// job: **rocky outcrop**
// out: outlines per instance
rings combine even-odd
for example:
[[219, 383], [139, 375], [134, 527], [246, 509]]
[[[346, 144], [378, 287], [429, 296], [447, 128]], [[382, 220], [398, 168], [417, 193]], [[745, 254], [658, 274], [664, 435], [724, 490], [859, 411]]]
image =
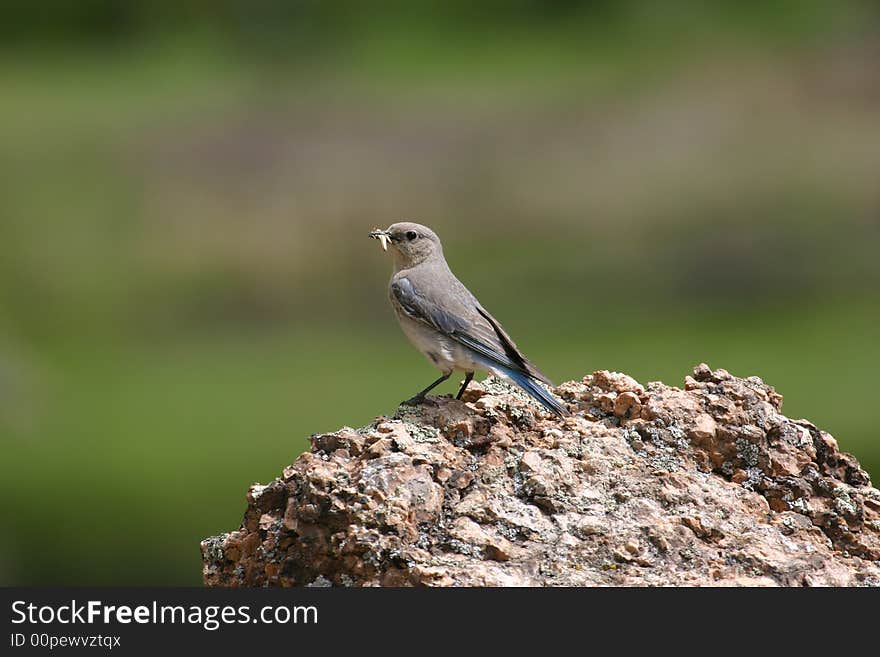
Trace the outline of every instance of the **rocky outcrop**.
[[401, 407], [395, 417], [380, 417], [370, 426], [311, 436], [312, 447], [268, 485], [253, 485], [240, 529], [202, 541], [205, 583], [212, 586], [373, 585], [390, 586], [627, 585], [880, 585], [880, 495], [852, 455], [841, 453], [834, 438], [807, 421], [790, 419], [780, 413], [782, 397], [756, 377], [742, 379], [700, 364], [680, 389], [655, 382], [643, 386], [627, 375], [602, 371], [556, 388], [574, 414], [562, 420], [552, 417], [517, 391], [494, 379], [470, 386], [463, 401], [433, 396], [420, 407]]

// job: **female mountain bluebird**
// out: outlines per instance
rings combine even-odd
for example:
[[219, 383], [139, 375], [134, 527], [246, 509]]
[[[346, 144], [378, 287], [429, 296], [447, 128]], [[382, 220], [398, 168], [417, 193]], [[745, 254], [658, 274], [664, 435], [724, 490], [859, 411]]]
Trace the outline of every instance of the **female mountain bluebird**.
[[412, 343], [442, 372], [442, 376], [405, 403], [420, 403], [428, 392], [451, 376], [454, 370], [464, 371], [466, 376], [456, 398], [460, 399], [478, 369], [516, 384], [558, 417], [571, 414], [561, 402], [537, 382], [553, 385], [521, 352], [496, 319], [484, 309], [475, 297], [455, 276], [446, 263], [438, 236], [430, 228], [414, 223], [404, 222], [391, 225], [387, 230], [374, 230], [369, 236], [380, 240], [384, 250], [391, 246], [394, 259], [394, 269], [389, 288], [391, 304], [402, 329]]

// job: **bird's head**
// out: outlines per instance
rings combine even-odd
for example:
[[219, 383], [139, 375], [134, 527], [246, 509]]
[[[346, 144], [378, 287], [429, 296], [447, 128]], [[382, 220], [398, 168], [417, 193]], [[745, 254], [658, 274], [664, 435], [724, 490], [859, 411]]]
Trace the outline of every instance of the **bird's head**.
[[380, 241], [385, 251], [390, 245], [397, 270], [408, 268], [422, 263], [438, 255], [442, 256], [442, 247], [438, 236], [430, 229], [420, 224], [409, 222], [401, 222], [390, 225], [388, 229], [372, 231], [369, 236]]

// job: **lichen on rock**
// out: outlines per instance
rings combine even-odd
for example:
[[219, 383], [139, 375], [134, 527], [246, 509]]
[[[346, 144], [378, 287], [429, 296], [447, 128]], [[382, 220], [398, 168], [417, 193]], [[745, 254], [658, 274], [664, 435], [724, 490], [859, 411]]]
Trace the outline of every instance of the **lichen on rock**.
[[744, 379], [700, 364], [680, 389], [655, 382], [644, 386], [625, 374], [601, 371], [555, 388], [574, 415], [558, 420], [498, 380], [471, 384], [462, 401], [432, 396], [420, 407], [402, 407], [395, 417], [379, 417], [370, 426], [311, 436], [312, 447], [270, 484], [252, 486], [240, 529], [202, 541], [205, 584], [213, 586], [343, 586], [824, 585], [880, 585], [880, 495], [854, 457], [839, 450], [835, 439], [806, 420], [792, 420], [781, 414], [782, 397], [756, 377]]

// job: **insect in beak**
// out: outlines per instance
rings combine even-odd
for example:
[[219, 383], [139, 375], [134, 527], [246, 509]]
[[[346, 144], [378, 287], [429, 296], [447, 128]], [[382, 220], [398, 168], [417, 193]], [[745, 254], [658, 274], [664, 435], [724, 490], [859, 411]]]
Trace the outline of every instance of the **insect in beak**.
[[387, 251], [388, 245], [389, 240], [390, 242], [390, 235], [384, 230], [377, 229], [369, 233], [369, 237], [380, 240], [381, 246], [383, 251]]

